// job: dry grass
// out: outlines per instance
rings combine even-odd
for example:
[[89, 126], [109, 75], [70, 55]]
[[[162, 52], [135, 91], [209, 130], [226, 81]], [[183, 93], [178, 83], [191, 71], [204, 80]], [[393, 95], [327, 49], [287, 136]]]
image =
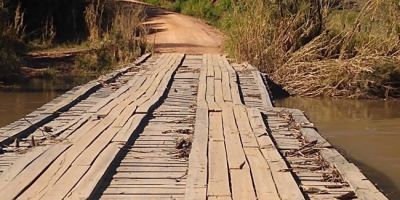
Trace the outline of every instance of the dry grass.
[[99, 73], [110, 70], [119, 65], [130, 62], [145, 52], [148, 48], [145, 37], [146, 31], [143, 25], [144, 17], [143, 8], [139, 7], [134, 7], [129, 4], [125, 4], [121, 2], [117, 3], [110, 0], [95, 0], [90, 4], [88, 5], [86, 10], [85, 15], [89, 36], [88, 35], [89, 46], [95, 50], [77, 58], [75, 64], [78, 70]]
[[281, 85], [292, 94], [307, 96], [328, 96], [356, 98], [361, 97], [400, 97], [400, 20], [400, 7], [395, 0], [369, 0], [359, 6], [348, 9], [344, 7], [344, 1], [315, 1], [280, 1], [276, 3], [262, 0], [249, 1], [240, 1], [232, 15], [230, 20], [232, 24], [227, 23], [227, 30], [229, 38], [228, 48], [235, 57], [242, 60], [250, 60], [264, 71], [268, 73], [271, 79]]
[[18, 74], [18, 70], [21, 63], [20, 56], [25, 50], [25, 46], [22, 41], [21, 37], [23, 30], [23, 24], [20, 16], [24, 14], [20, 13], [16, 13], [15, 17], [14, 22], [9, 22], [10, 14], [6, 8], [4, 8], [4, 1], [0, 0], [0, 18], [3, 20], [0, 20], [0, 82], [4, 81], [9, 82], [13, 80]]

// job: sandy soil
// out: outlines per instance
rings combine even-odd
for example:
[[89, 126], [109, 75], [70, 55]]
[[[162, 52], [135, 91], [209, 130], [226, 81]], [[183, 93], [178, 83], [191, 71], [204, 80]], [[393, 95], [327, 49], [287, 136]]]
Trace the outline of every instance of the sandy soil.
[[222, 47], [221, 49], [223, 38], [222, 33], [213, 27], [198, 19], [180, 14], [164, 10], [160, 8], [152, 7], [147, 7], [147, 11], [148, 19], [146, 23], [149, 29], [148, 41], [154, 45], [156, 52], [176, 52], [197, 54], [206, 53], [222, 53]]

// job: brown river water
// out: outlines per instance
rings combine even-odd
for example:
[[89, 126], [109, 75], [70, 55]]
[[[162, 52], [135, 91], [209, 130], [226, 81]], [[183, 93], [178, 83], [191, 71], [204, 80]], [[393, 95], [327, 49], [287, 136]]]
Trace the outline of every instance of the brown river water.
[[[291, 97], [285, 99], [276, 101], [276, 106], [295, 108], [305, 111], [311, 120], [318, 128], [320, 133], [351, 160], [356, 163], [369, 178], [378, 185], [390, 199], [400, 199], [400, 102], [357, 100], [341, 100], [318, 98], [309, 98]], [[63, 78], [65, 79], [47, 80], [32, 80], [15, 89], [0, 89], [0, 126], [4, 126], [20, 118], [46, 103], [75, 86], [85, 82], [89, 79], [83, 79]]]
[[295, 108], [305, 111], [310, 120], [317, 126], [319, 131], [330, 143], [336, 147], [349, 159], [359, 166], [366, 176], [372, 180], [390, 199], [400, 199], [400, 102], [390, 101], [350, 100], [342, 100], [323, 98], [313, 98], [292, 97], [281, 100], [276, 100], [275, 106]]
[[40, 79], [33, 79], [8, 88], [0, 88], [0, 127], [7, 125], [12, 122], [19, 119], [45, 104], [63, 93], [67, 91], [75, 86], [82, 84], [86, 82], [91, 78], [87, 77], [81, 78], [71, 77], [63, 77], [65, 78], [50, 79], [46, 80]]

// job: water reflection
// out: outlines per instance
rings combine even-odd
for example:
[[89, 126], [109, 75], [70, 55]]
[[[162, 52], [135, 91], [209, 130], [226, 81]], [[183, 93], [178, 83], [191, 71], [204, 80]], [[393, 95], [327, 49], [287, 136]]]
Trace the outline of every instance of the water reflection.
[[0, 127], [4, 126], [22, 117], [55, 98], [59, 95], [72, 88], [76, 86], [84, 83], [91, 79], [90, 77], [71, 77], [66, 77], [54, 79], [32, 79], [28, 81], [9, 87], [0, 89]]
[[276, 102], [277, 106], [296, 108], [303, 110], [318, 127], [320, 133], [334, 145], [343, 150], [348, 157], [358, 164], [368, 177], [378, 184], [391, 199], [400, 199], [400, 102], [359, 100], [344, 100], [320, 98], [311, 98], [291, 97]]

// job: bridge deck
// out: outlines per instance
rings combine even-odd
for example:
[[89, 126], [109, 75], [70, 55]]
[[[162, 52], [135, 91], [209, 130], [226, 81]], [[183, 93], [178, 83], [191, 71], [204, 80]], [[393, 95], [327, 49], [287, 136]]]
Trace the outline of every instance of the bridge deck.
[[387, 198], [365, 177], [355, 165], [349, 162], [316, 132], [315, 128], [300, 110], [273, 107], [262, 75], [250, 65], [231, 64], [224, 56], [214, 55], [157, 54], [152, 56], [146, 55], [130, 66], [74, 89], [42, 107], [25, 118], [0, 129], [0, 194], [3, 199], [223, 199], [385, 199]]

